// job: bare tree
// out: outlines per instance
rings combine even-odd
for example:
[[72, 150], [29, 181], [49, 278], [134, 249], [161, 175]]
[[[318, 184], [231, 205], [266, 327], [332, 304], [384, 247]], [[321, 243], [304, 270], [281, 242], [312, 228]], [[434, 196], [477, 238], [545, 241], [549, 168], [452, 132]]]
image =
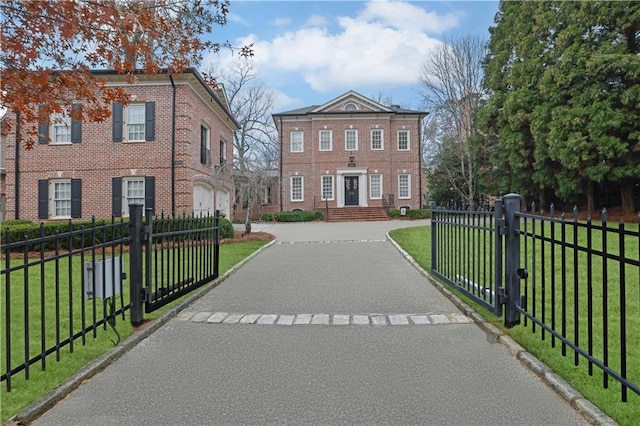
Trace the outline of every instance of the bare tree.
[[[267, 190], [272, 177], [270, 172], [276, 168], [278, 155], [277, 148], [277, 133], [271, 117], [274, 101], [273, 93], [266, 88], [259, 80], [255, 66], [250, 58], [239, 57], [215, 77], [216, 81], [222, 84], [229, 101], [231, 111], [238, 122], [240, 128], [234, 135], [233, 145], [234, 149], [234, 166], [236, 174], [236, 188], [241, 194], [247, 204], [245, 223], [245, 234], [251, 233], [251, 216], [255, 206]], [[210, 70], [208, 74], [215, 75], [215, 70]]]
[[466, 36], [457, 40], [445, 40], [441, 46], [432, 52], [430, 57], [420, 69], [421, 92], [425, 106], [430, 112], [425, 126], [425, 154], [433, 169], [440, 172], [432, 178], [446, 180], [445, 184], [460, 198], [470, 205], [476, 200], [477, 183], [476, 178], [476, 165], [474, 159], [473, 137], [476, 133], [474, 122], [474, 115], [479, 103], [482, 91], [482, 64], [486, 54], [486, 42], [479, 37]]

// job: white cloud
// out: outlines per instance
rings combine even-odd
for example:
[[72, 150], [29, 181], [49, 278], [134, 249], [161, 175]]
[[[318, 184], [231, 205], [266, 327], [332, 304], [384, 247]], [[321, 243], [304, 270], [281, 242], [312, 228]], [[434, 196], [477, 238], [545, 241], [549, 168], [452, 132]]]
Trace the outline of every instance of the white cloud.
[[274, 26], [281, 27], [286, 26], [291, 24], [291, 18], [287, 17], [281, 17], [274, 20], [273, 23]]
[[[409, 3], [397, 1], [373, 1], [362, 4], [362, 10], [354, 16], [342, 16], [332, 17], [332, 23], [317, 13], [303, 20], [302, 27], [288, 31], [268, 40], [261, 40], [255, 33], [234, 42], [237, 46], [254, 43], [255, 63], [262, 80], [268, 83], [272, 89], [280, 88], [287, 91], [291, 81], [302, 79], [315, 91], [324, 93], [337, 90], [376, 90], [417, 84], [419, 69], [428, 57], [428, 52], [442, 43], [429, 34], [438, 34], [458, 26], [460, 15], [455, 13], [440, 15], [426, 9], [430, 3]], [[231, 55], [223, 51], [219, 56], [208, 58], [204, 62], [215, 62], [218, 67], [223, 67]], [[294, 97], [287, 96], [277, 103], [283, 107], [288, 103], [295, 103]]]
[[418, 71], [429, 50], [441, 43], [437, 40], [428, 36], [428, 32], [439, 32], [457, 24], [457, 19], [451, 14], [440, 16], [412, 4], [399, 2], [372, 2], [366, 4], [365, 9], [355, 17], [337, 17], [338, 30], [332, 34], [324, 25], [311, 26], [287, 32], [271, 40], [255, 41], [256, 62], [262, 72], [296, 72], [315, 90], [320, 91], [366, 85], [371, 86], [378, 85], [389, 86], [415, 83], [418, 79]]

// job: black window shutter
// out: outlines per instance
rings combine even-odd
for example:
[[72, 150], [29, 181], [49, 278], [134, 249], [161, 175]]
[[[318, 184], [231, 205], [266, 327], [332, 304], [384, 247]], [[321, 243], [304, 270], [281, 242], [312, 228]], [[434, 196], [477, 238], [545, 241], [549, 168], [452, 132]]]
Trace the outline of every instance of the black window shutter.
[[[145, 179], [145, 210], [151, 207], [153, 215], [155, 215], [155, 177], [151, 176], [147, 176]], [[146, 212], [143, 213], [146, 214]]]
[[114, 177], [112, 180], [112, 215], [119, 218], [122, 214], [122, 178], [118, 177]]
[[145, 141], [151, 141], [155, 139], [155, 102], [146, 102], [145, 107]]
[[81, 218], [81, 179], [71, 179], [71, 218]]
[[38, 180], [38, 219], [48, 219], [48, 190], [49, 184], [48, 180]]
[[44, 106], [40, 105], [39, 108], [38, 136], [38, 144], [48, 144], [49, 130], [49, 121], [48, 117], [43, 115], [42, 111]]
[[71, 133], [71, 143], [80, 143], [82, 135], [82, 122], [79, 120], [74, 118], [73, 116], [76, 112], [80, 110], [81, 106], [80, 104], [73, 104], [72, 107]]
[[114, 103], [112, 109], [112, 136], [113, 142], [122, 142], [123, 138], [123, 105], [118, 103]]

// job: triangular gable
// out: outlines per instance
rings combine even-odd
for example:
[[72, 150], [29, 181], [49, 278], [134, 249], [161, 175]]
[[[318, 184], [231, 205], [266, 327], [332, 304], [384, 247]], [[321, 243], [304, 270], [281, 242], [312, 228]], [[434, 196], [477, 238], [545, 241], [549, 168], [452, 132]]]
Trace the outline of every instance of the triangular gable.
[[392, 112], [392, 109], [361, 95], [354, 91], [350, 91], [324, 104], [317, 107], [310, 111], [312, 113], [338, 113], [342, 112], [347, 113], [370, 112], [378, 112], [382, 111], [387, 112]]

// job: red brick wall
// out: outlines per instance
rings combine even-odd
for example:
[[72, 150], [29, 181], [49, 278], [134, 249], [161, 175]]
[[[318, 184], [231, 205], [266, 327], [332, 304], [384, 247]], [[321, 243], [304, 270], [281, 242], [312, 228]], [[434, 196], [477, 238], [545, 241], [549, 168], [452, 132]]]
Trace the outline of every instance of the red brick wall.
[[[171, 214], [172, 87], [168, 78], [164, 82], [157, 79], [152, 85], [141, 81], [134, 85], [126, 85], [133, 98], [133, 103], [155, 101], [155, 140], [135, 143], [112, 141], [112, 118], [102, 123], [82, 122], [82, 139], [80, 144], [57, 145], [53, 144], [41, 145], [36, 142], [32, 150], [22, 149], [20, 153], [20, 198], [19, 215], [21, 219], [37, 220], [38, 213], [37, 184], [38, 179], [73, 178], [82, 178], [82, 218], [110, 218], [112, 213], [112, 198], [111, 181], [112, 177], [155, 176], [155, 201], [156, 213]], [[191, 213], [193, 206], [193, 183], [205, 182], [214, 187], [223, 187], [233, 193], [233, 183], [230, 172], [218, 173], [216, 166], [219, 158], [218, 141], [221, 136], [229, 142], [227, 158], [232, 160], [232, 131], [194, 91], [191, 86], [176, 79], [177, 108], [176, 121], [176, 166], [175, 171], [176, 213]], [[15, 219], [15, 135], [7, 135], [5, 152], [7, 168], [6, 191], [7, 196], [6, 219]], [[207, 166], [200, 164], [200, 126], [203, 122], [211, 128], [211, 145], [212, 165]]]
[[[382, 206], [382, 200], [369, 198], [369, 186], [368, 175], [380, 173], [383, 177], [383, 194], [394, 194], [395, 206], [408, 206], [412, 208], [420, 208], [420, 201], [419, 120], [417, 116], [406, 116], [399, 114], [390, 114], [352, 115], [336, 114], [290, 117], [283, 117], [281, 129], [279, 119], [276, 120], [283, 147], [283, 162], [282, 173], [283, 187], [282, 196], [283, 210], [301, 209], [310, 210], [316, 208], [324, 208], [324, 201], [320, 201], [321, 181], [320, 175], [334, 175], [334, 200], [329, 202], [329, 207], [336, 207], [338, 203], [338, 175], [336, 169], [347, 169], [351, 154], [354, 156], [355, 169], [367, 168], [367, 205], [372, 206]], [[304, 176], [304, 202], [290, 202], [290, 176]], [[401, 172], [411, 174], [411, 199], [398, 200], [398, 176]], [[290, 152], [290, 132], [296, 129], [304, 132], [304, 153], [294, 153]], [[332, 130], [332, 151], [319, 151], [319, 130]], [[397, 133], [399, 129], [410, 130], [410, 151], [399, 151], [397, 147]], [[384, 150], [371, 150], [371, 129], [383, 129]], [[348, 128], [357, 130], [357, 150], [351, 151], [345, 149], [345, 132]]]

